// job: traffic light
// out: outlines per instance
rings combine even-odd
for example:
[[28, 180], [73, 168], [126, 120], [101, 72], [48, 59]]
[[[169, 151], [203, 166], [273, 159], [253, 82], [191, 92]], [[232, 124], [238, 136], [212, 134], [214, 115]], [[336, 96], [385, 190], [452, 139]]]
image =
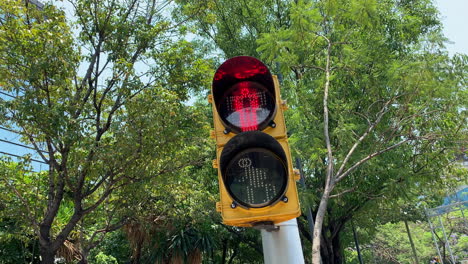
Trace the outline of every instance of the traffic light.
[[218, 175], [220, 195], [220, 201], [217, 205], [217, 210], [221, 213], [224, 223], [228, 225], [249, 227], [257, 225], [278, 223], [300, 216], [300, 209], [297, 192], [296, 183], [298, 177], [293, 170], [283, 112], [286, 108], [285, 103], [280, 99], [279, 82], [262, 62], [255, 58], [246, 56], [238, 56], [225, 61], [216, 71], [212, 85], [212, 93], [209, 98], [213, 110], [214, 130], [211, 135], [216, 139], [217, 159], [213, 162], [213, 166], [218, 169]]

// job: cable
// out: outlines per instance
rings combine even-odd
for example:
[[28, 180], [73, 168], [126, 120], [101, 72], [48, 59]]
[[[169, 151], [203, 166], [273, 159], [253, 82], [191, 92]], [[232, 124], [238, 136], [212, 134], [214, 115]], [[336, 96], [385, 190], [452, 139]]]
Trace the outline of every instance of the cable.
[[[21, 136], [22, 132], [21, 131], [15, 130], [1, 126], [0, 125], [0, 129], [3, 130], [18, 134], [20, 134]], [[33, 138], [37, 138], [38, 137], [31, 135], [27, 135]]]
[[[24, 157], [14, 154], [1, 151], [0, 150], [0, 154], [8, 155], [11, 156], [19, 158], [24, 158]], [[46, 163], [46, 162], [31, 158], [30, 160], [36, 162], [46, 164], [48, 165], [48, 163]]]
[[2, 94], [9, 97], [13, 98], [17, 98], [17, 97], [1, 91], [0, 90], [0, 94]]
[[47, 151], [41, 150], [37, 150], [34, 148], [29, 146], [14, 142], [6, 140], [0, 139], [0, 142], [3, 142], [8, 143], [14, 145], [15, 145], [26, 148], [33, 150], [38, 151], [45, 153], [49, 153]]
[[22, 134], [20, 133], [22, 132], [18, 131], [4, 127], [0, 126], [0, 129], [14, 133], [18, 134]]

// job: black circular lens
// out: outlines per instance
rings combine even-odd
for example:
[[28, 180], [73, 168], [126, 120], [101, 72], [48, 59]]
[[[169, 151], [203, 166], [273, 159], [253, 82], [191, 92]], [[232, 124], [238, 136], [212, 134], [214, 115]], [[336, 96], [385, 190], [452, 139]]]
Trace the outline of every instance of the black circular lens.
[[285, 191], [287, 186], [287, 170], [285, 165], [281, 159], [271, 151], [261, 148], [251, 148], [243, 151], [236, 155], [227, 165], [225, 173], [223, 177], [228, 191], [234, 200], [243, 206], [257, 208], [264, 207], [274, 203], [283, 197]]
[[219, 114], [224, 123], [230, 127], [234, 132], [238, 133], [248, 131], [263, 130], [268, 124], [274, 114], [275, 106], [274, 96], [262, 85], [256, 82], [248, 81], [243, 81], [236, 84], [226, 91], [218, 105]]

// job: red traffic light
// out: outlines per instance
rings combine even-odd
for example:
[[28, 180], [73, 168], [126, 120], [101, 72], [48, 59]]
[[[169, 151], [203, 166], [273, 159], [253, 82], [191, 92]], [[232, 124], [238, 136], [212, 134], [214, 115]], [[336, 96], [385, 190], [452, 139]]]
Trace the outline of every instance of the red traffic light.
[[262, 62], [255, 58], [246, 56], [238, 56], [230, 59], [224, 62], [217, 70], [214, 77], [212, 86], [215, 105], [224, 126], [234, 133], [238, 133], [248, 131], [262, 130], [270, 125], [276, 113], [275, 94], [273, 79], [271, 74], [266, 66]]

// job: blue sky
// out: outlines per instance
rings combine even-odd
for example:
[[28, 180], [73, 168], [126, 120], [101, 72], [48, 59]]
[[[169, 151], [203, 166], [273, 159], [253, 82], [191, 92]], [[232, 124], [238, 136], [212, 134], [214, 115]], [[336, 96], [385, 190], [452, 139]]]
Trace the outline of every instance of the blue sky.
[[435, 3], [439, 10], [441, 14], [441, 20], [444, 26], [444, 32], [445, 36], [449, 38], [453, 43], [451, 44], [447, 44], [447, 48], [452, 56], [455, 53], [463, 53], [468, 54], [468, 13], [467, 15], [468, 7], [468, 0], [436, 0]]
[[[434, 0], [441, 14], [440, 18], [444, 26], [444, 35], [452, 42], [447, 44], [447, 48], [450, 54], [452, 55], [456, 53], [463, 53], [468, 54], [468, 13], [467, 15], [468, 7], [468, 0]], [[0, 151], [20, 155], [31, 153], [31, 150], [2, 142], [0, 142]], [[19, 142], [19, 135], [0, 129], [0, 139], [7, 140], [15, 142]], [[36, 162], [33, 162], [33, 166], [34, 170], [45, 169], [46, 165], [40, 164]], [[32, 158], [40, 159], [36, 153]]]

